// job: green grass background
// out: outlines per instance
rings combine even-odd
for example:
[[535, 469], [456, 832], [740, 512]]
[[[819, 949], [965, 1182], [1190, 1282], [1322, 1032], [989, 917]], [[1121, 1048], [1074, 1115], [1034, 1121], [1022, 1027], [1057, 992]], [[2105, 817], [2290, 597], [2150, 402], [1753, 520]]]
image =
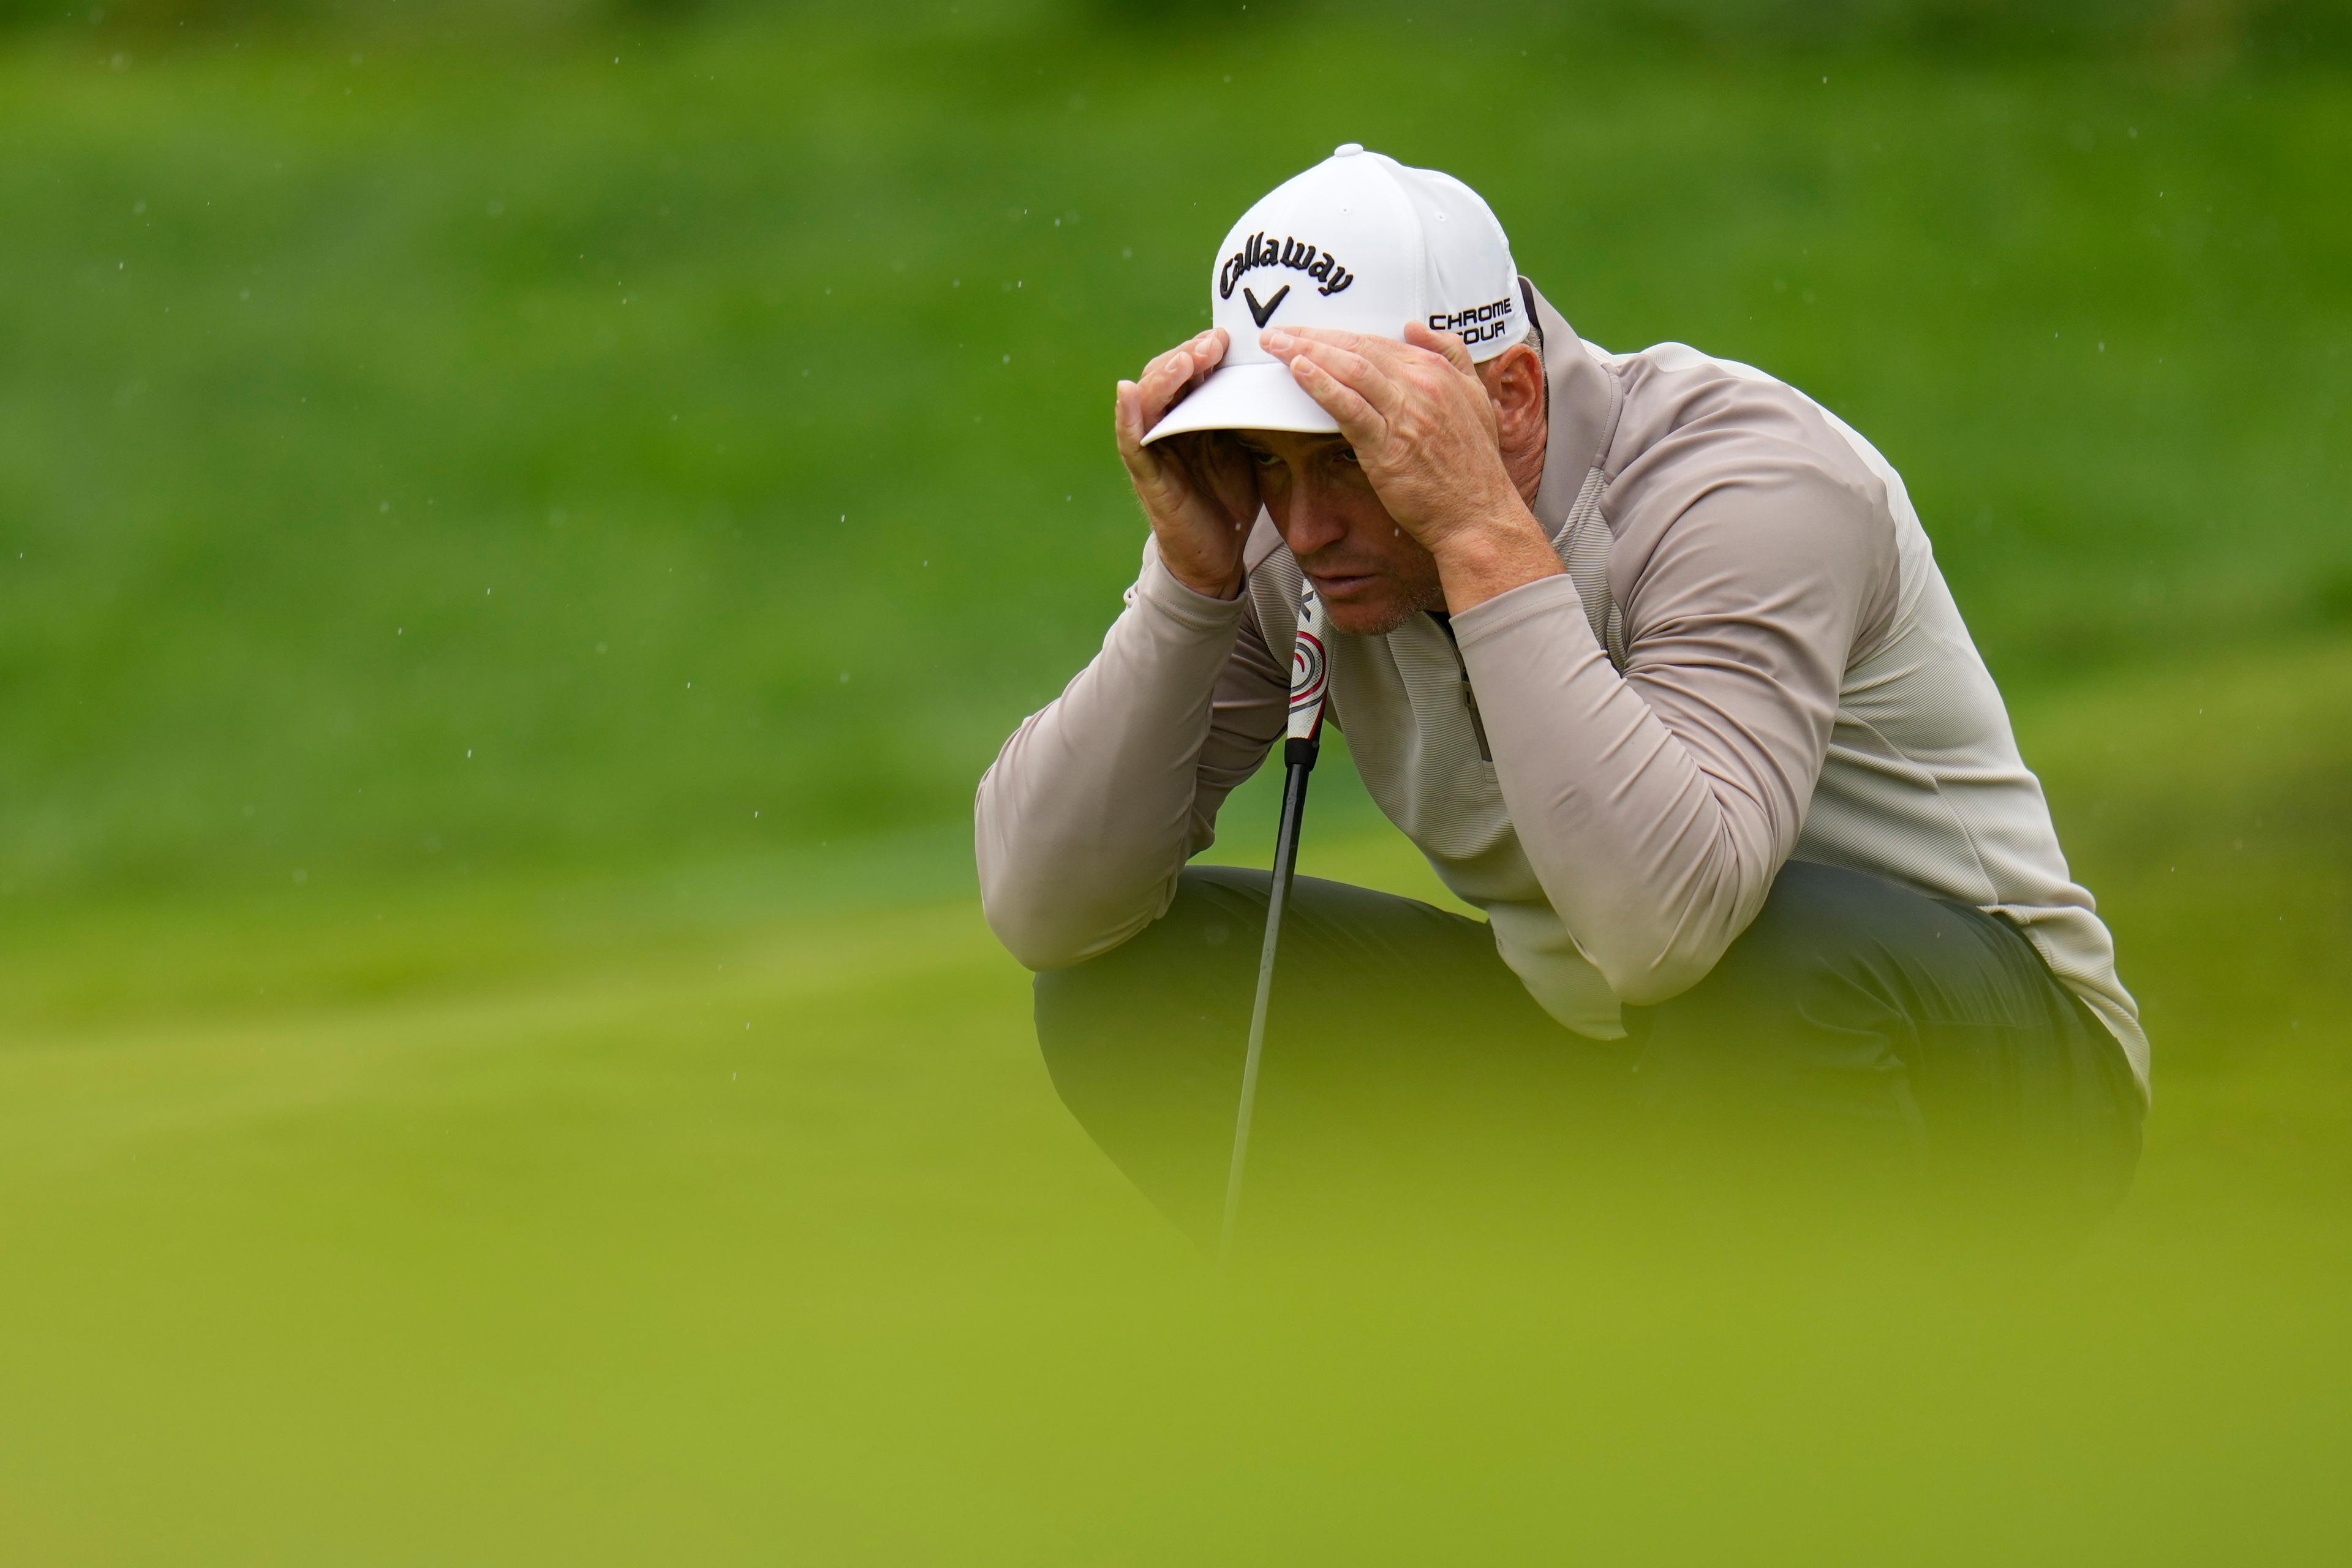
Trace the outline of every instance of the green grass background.
[[[0, 1547], [7, 1562], [1504, 1560], [2200, 1561], [2317, 1557], [2343, 1535], [2352, 1012], [2352, 73], [2290, 9], [2216, 8], [2074, 34], [1776, 29], [1696, 5], [1576, 23], [1508, 6], [1142, 16], [1105, 5], [885, 8], [298, 13], [142, 5], [0, 33]], [[1699, 1277], [1587, 1278], [1539, 1258], [1402, 1279], [1220, 1283], [1157, 1226], [1058, 1110], [1027, 1038], [1023, 975], [989, 942], [970, 893], [969, 791], [1003, 735], [1082, 662], [1117, 607], [1142, 534], [1103, 431], [1110, 381], [1200, 322], [1213, 248], [1248, 199], [1347, 139], [1463, 174], [1494, 202], [1528, 270], [1587, 335], [1615, 349], [1675, 338], [1781, 374], [1855, 423], [1902, 468], [2148, 1016], [2159, 1091], [2138, 1192], [2085, 1260], [2016, 1292], [1859, 1280], [1792, 1258], [1780, 1291], [1725, 1300]], [[1431, 879], [1338, 767], [1319, 782], [1306, 868], [1427, 893]], [[1272, 803], [1254, 789], [1217, 854], [1262, 858]]]

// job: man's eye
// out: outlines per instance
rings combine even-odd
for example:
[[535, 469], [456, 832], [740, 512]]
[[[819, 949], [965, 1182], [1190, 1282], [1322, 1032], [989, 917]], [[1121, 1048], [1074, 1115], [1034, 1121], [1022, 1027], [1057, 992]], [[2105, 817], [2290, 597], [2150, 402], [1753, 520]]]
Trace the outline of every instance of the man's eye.
[[1344, 467], [1360, 467], [1360, 459], [1352, 447], [1341, 447], [1334, 455], [1334, 460]]
[[1253, 464], [1262, 468], [1269, 468], [1276, 465], [1280, 460], [1276, 454], [1267, 450], [1254, 448], [1244, 448], [1245, 454]]

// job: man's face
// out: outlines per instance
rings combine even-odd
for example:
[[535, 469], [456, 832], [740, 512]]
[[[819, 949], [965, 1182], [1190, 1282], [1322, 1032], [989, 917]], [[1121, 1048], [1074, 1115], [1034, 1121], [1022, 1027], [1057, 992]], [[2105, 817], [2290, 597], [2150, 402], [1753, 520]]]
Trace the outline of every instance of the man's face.
[[1435, 558], [1392, 521], [1357, 461], [1353, 451], [1341, 436], [1245, 430], [1232, 433], [1255, 469], [1260, 497], [1322, 604], [1328, 622], [1342, 632], [1376, 637], [1394, 630], [1414, 614], [1442, 605], [1442, 590]]

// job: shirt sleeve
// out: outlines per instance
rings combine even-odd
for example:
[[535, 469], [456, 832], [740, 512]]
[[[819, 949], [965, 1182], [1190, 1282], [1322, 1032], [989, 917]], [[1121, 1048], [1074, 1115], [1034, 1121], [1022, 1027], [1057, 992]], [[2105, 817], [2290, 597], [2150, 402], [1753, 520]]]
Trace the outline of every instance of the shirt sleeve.
[[1882, 514], [1857, 485], [1822, 468], [1794, 466], [1713, 484], [1659, 530], [1623, 605], [1628, 628], [1628, 664], [1621, 678], [1594, 637], [1572, 581], [1563, 574], [1525, 584], [1454, 618], [1460, 648], [1485, 717], [1501, 793], [1538, 882], [1577, 945], [1624, 1003], [1654, 1005], [1696, 984], [1755, 916], [1798, 838], [1825, 755], [1849, 649], [1895, 569]]
[[1147, 544], [1142, 571], [1097, 655], [1055, 700], [1020, 725], [979, 784], [974, 847], [986, 919], [1007, 950], [1032, 970], [1066, 967], [1117, 947], [1166, 911], [1184, 862], [1213, 842], [1215, 816], [1226, 795], [1253, 774], [1285, 726], [1288, 671], [1269, 654], [1246, 593], [1232, 602], [1206, 597], [1179, 583]]

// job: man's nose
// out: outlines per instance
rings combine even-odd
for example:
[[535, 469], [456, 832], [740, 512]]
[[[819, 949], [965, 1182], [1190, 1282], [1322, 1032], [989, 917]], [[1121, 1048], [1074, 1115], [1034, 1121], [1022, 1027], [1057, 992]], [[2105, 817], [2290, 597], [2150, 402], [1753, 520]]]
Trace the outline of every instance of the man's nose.
[[1279, 529], [1293, 556], [1303, 559], [1339, 541], [1348, 532], [1344, 518], [1328, 491], [1309, 479], [1294, 483]]

